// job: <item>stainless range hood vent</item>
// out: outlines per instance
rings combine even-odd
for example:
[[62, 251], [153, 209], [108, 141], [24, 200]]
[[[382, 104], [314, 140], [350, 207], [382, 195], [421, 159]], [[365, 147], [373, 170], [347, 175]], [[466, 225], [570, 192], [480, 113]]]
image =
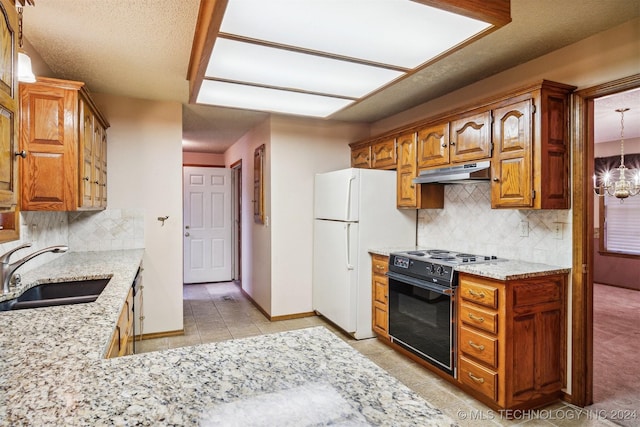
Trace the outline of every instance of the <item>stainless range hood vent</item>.
[[428, 183], [470, 183], [490, 179], [490, 161], [483, 161], [474, 163], [450, 167], [435, 169], [431, 169], [423, 171], [413, 181], [413, 183], [421, 184]]

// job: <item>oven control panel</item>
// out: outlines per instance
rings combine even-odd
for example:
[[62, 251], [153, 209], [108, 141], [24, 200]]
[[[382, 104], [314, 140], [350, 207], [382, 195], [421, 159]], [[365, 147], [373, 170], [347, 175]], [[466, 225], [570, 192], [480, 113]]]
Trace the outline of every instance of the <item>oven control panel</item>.
[[395, 256], [393, 260], [393, 265], [396, 267], [405, 268], [403, 269], [408, 269], [410, 264], [410, 260], [407, 258]]

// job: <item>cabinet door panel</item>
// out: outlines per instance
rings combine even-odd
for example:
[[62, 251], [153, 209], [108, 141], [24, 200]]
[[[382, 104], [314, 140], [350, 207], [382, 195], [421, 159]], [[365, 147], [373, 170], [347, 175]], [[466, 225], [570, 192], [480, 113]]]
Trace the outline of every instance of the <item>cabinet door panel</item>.
[[532, 393], [535, 389], [535, 353], [536, 349], [535, 342], [535, 317], [533, 314], [524, 316], [515, 317], [513, 321], [513, 336], [511, 337], [513, 349], [513, 369], [511, 374], [512, 392], [513, 396], [515, 397], [524, 393]]
[[418, 169], [422, 169], [436, 166], [449, 164], [450, 159], [449, 152], [449, 124], [445, 123], [424, 128], [418, 131], [417, 140], [418, 150], [417, 148], [418, 158]]
[[17, 163], [14, 154], [16, 150], [15, 143], [15, 117], [13, 112], [0, 105], [0, 209], [5, 208], [10, 208], [16, 204], [16, 183]]
[[416, 135], [414, 131], [400, 136], [396, 139], [398, 156], [397, 163], [397, 207], [402, 208], [417, 208], [417, 194], [416, 186], [412, 181], [416, 176], [417, 171], [416, 156]]
[[79, 154], [81, 157], [79, 164], [82, 169], [79, 177], [80, 181], [79, 185], [80, 193], [79, 198], [80, 202], [83, 207], [92, 207], [94, 196], [92, 191], [93, 187], [94, 175], [93, 171], [94, 165], [94, 116], [87, 107], [85, 102], [81, 100], [80, 105], [82, 119], [80, 133], [80, 141]]
[[556, 389], [564, 386], [563, 374], [564, 370], [562, 356], [562, 347], [561, 342], [558, 338], [564, 334], [563, 321], [563, 311], [559, 308], [542, 312], [538, 316], [536, 336], [539, 337], [536, 343], [536, 356], [539, 363], [536, 367], [536, 382], [539, 388], [543, 389], [549, 387]]
[[371, 167], [375, 169], [395, 169], [397, 164], [396, 151], [396, 142], [395, 137], [391, 139], [382, 141], [373, 144], [371, 148], [372, 155]]
[[492, 166], [493, 170], [492, 193], [492, 207], [531, 207], [533, 202], [532, 149], [532, 133], [531, 100], [527, 100], [494, 110], [495, 121], [493, 129], [493, 139], [497, 151]]
[[451, 162], [464, 162], [476, 160], [486, 159], [491, 157], [491, 111], [481, 113], [455, 121], [451, 125]]
[[20, 104], [22, 109], [21, 120], [20, 148], [28, 153], [24, 160], [21, 174], [22, 186], [22, 195], [21, 202], [22, 210], [49, 210], [70, 211], [76, 209], [76, 193], [78, 166], [77, 158], [76, 133], [78, 128], [77, 99], [74, 93], [61, 88], [41, 87], [36, 84], [20, 84]]
[[370, 154], [371, 146], [366, 146], [364, 147], [356, 148], [351, 151], [351, 167], [356, 168], [371, 168], [370, 158]]

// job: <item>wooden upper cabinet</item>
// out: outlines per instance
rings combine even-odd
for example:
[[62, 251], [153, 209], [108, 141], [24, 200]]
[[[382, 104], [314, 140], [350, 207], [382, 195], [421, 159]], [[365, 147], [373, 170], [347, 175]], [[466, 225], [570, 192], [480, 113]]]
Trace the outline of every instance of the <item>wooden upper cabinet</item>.
[[411, 181], [416, 177], [417, 172], [416, 151], [416, 132], [410, 132], [397, 137], [397, 151], [398, 155], [397, 164], [397, 208], [416, 208], [418, 195], [417, 188], [419, 186]]
[[79, 163], [81, 168], [79, 186], [81, 207], [86, 208], [106, 208], [106, 129], [85, 99], [80, 99], [80, 112], [82, 119], [80, 133], [81, 137], [79, 141], [80, 145], [79, 153], [80, 157]]
[[411, 209], [444, 208], [444, 186], [440, 184], [414, 184], [413, 180], [417, 175], [418, 168], [417, 161], [417, 132], [409, 132], [397, 137], [397, 151], [398, 155], [397, 168], [397, 207]]
[[351, 167], [356, 168], [371, 168], [371, 145], [367, 144], [363, 146], [352, 147], [351, 152]]
[[458, 163], [490, 158], [492, 153], [491, 132], [491, 111], [487, 111], [459, 119], [451, 122], [450, 158], [452, 163]]
[[17, 118], [18, 106], [16, 96], [17, 74], [17, 38], [18, 22], [16, 10], [12, 3], [6, 0], [2, 0], [0, 4], [0, 211], [14, 210], [17, 202], [18, 180], [18, 164], [15, 154], [17, 150]]
[[440, 124], [432, 125], [418, 130], [417, 135], [417, 163], [418, 169], [423, 169], [438, 166], [448, 165], [450, 163], [449, 146], [450, 139], [449, 134], [449, 122]]
[[17, 88], [17, 48], [18, 20], [16, 8], [11, 0], [0, 0], [0, 243], [19, 239], [20, 235], [18, 200], [19, 184], [18, 163], [23, 159], [16, 156], [18, 145], [18, 111]]
[[493, 139], [495, 150], [492, 163], [492, 208], [568, 209], [570, 205], [569, 140], [568, 96], [576, 87], [553, 82], [545, 81], [525, 93], [500, 103], [494, 110]]
[[81, 209], [101, 209], [105, 207], [101, 193], [101, 184], [105, 184], [102, 168], [103, 136], [102, 132], [108, 127], [108, 123], [98, 111], [85, 88], [84, 83], [44, 78], [39, 78], [36, 83], [20, 83], [20, 149], [28, 153], [21, 167], [22, 192], [21, 203], [22, 210], [37, 210], [70, 211]]
[[376, 169], [396, 169], [397, 164], [396, 149], [396, 138], [389, 138], [383, 140], [374, 142], [371, 146], [371, 168]]
[[495, 110], [494, 137], [496, 152], [492, 169], [492, 207], [528, 207], [532, 205], [533, 195], [532, 156], [532, 100], [528, 99]]

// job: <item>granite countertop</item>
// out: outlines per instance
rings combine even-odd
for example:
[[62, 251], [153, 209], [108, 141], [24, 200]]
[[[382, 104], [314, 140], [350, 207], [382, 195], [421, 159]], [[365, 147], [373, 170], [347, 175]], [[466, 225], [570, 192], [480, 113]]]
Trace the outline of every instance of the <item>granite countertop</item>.
[[[563, 267], [552, 265], [515, 260], [507, 260], [503, 261], [486, 263], [460, 265], [453, 267], [457, 271], [500, 280], [515, 280], [550, 275], [571, 273], [571, 268]], [[389, 256], [391, 252], [414, 250], [423, 250], [429, 248], [420, 247], [387, 248], [379, 248], [369, 249], [369, 253], [386, 256]]]
[[106, 425], [223, 425], [304, 426], [333, 425], [429, 426], [456, 425], [451, 420], [324, 327], [319, 327], [104, 360], [104, 355], [124, 300], [143, 254], [142, 250], [112, 252], [70, 253], [23, 276], [24, 280], [38, 280], [43, 277], [62, 280], [110, 275], [112, 280], [95, 303], [41, 308], [0, 313], [0, 426], [33, 425], [97, 426]]

